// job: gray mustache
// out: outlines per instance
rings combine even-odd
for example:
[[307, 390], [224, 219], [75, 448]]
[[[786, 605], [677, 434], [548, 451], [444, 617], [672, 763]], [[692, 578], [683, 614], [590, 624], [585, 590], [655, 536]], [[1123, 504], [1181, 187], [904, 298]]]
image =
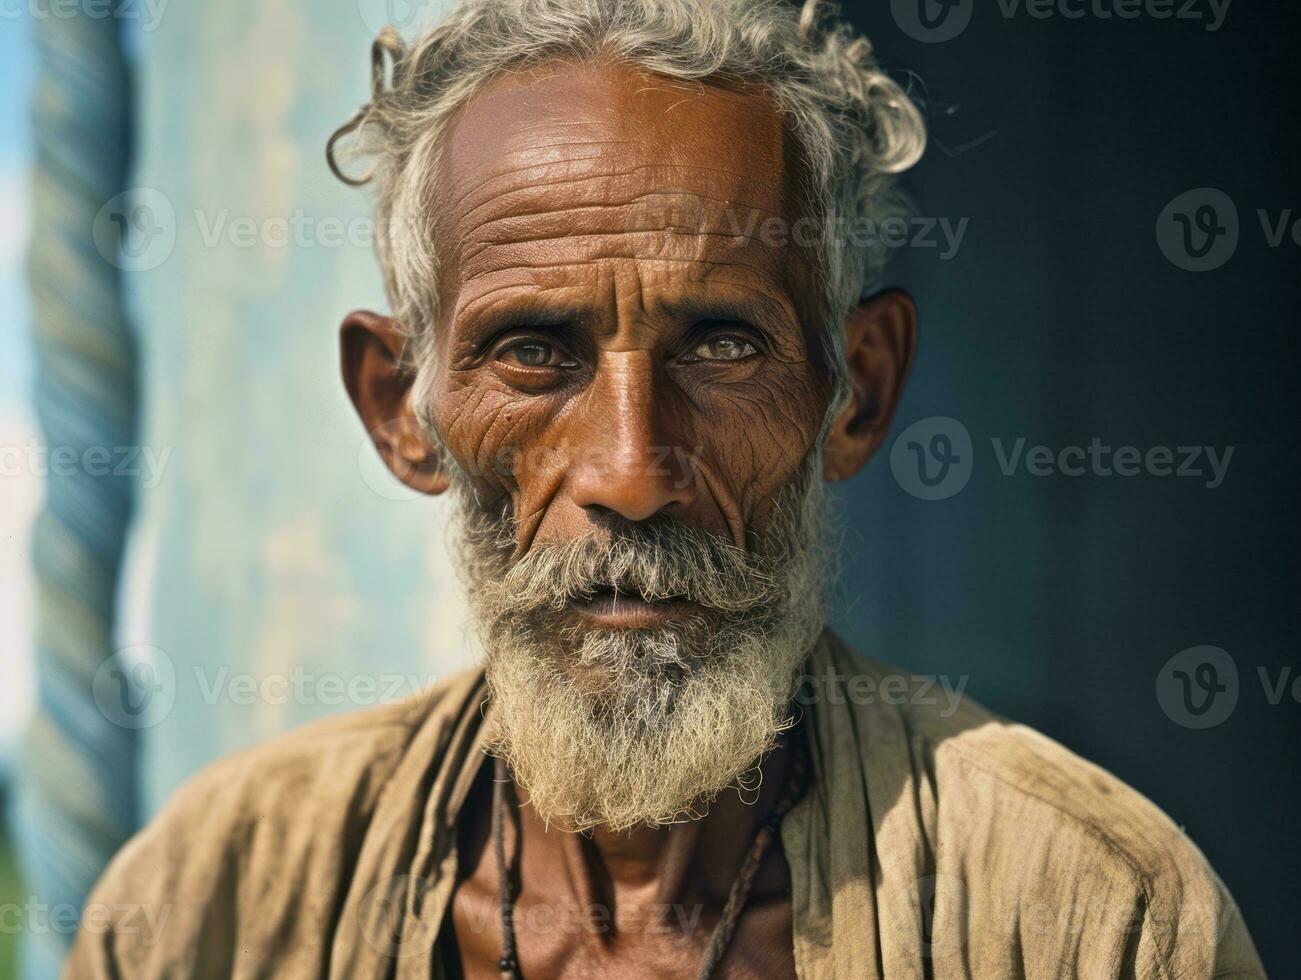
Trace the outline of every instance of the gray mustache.
[[762, 605], [774, 605], [786, 597], [778, 559], [743, 550], [727, 539], [678, 524], [622, 529], [612, 534], [593, 532], [559, 545], [536, 546], [509, 567], [501, 584], [517, 610], [560, 610], [571, 600], [610, 590], [652, 601], [685, 600], [721, 613], [741, 613]]

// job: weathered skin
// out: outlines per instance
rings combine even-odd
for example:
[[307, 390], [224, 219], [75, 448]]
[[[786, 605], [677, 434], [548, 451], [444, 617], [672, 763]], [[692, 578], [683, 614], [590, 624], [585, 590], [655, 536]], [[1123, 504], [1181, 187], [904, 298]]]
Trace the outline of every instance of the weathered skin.
[[[637, 522], [662, 513], [746, 545], [768, 519], [771, 499], [796, 473], [817, 439], [833, 391], [815, 334], [817, 293], [810, 256], [797, 245], [755, 232], [755, 215], [794, 224], [800, 217], [799, 158], [765, 94], [719, 85], [689, 85], [618, 65], [554, 65], [502, 78], [485, 89], [458, 117], [447, 137], [431, 203], [439, 226], [441, 310], [432, 415], [450, 452], [489, 499], [508, 499], [520, 521], [517, 550], [568, 540], [617, 518]], [[763, 791], [747, 804], [728, 792], [701, 819], [632, 833], [575, 835], [547, 828], [526, 801], [507, 841], [522, 833], [517, 928], [522, 973], [531, 977], [693, 976], [750, 840], [779, 792], [788, 757], [781, 747], [763, 762]], [[882, 441], [913, 357], [917, 315], [909, 297], [892, 290], [863, 303], [846, 324], [846, 356], [856, 391], [825, 443], [825, 477], [842, 480], [858, 470]], [[375, 313], [356, 312], [342, 326], [344, 371], [350, 392], [382, 455], [403, 479], [430, 493], [448, 484], [409, 418], [410, 378], [396, 368], [402, 341], [395, 323]], [[462, 869], [452, 917], [467, 977], [496, 977], [501, 944], [495, 859], [488, 841], [490, 786], [486, 771], [461, 820]], [[764, 863], [722, 972], [733, 977], [794, 976], [786, 862], [775, 848]], [[610, 610], [573, 609], [577, 624], [610, 628], [658, 621], [676, 611], [628, 599]], [[574, 910], [596, 906], [615, 920], [602, 926]]]

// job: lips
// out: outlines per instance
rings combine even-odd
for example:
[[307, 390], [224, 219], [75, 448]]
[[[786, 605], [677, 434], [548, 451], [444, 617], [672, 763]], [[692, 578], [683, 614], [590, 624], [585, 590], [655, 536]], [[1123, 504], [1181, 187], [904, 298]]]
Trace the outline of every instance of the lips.
[[612, 587], [600, 587], [588, 594], [570, 599], [569, 608], [588, 625], [601, 628], [653, 628], [699, 611], [699, 607], [681, 596], [650, 600], [635, 591], [619, 591]]

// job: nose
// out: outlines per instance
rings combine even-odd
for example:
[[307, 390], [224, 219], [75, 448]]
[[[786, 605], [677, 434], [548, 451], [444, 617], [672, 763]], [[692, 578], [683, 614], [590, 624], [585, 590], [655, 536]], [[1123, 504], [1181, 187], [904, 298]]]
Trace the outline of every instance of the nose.
[[686, 508], [695, 498], [694, 452], [671, 432], [668, 406], [657, 395], [657, 372], [652, 354], [645, 351], [603, 353], [595, 378], [584, 394], [580, 422], [572, 443], [576, 455], [571, 463], [568, 482], [572, 501], [594, 515], [614, 513], [630, 521], [643, 521], [671, 508]]

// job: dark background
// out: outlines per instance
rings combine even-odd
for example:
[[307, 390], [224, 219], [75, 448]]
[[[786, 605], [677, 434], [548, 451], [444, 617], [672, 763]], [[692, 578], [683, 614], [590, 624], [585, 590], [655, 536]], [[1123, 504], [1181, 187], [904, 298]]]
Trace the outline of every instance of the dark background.
[[[1297, 962], [1295, 927], [1301, 892], [1297, 838], [1301, 788], [1296, 739], [1301, 707], [1289, 693], [1271, 705], [1258, 674], [1298, 669], [1297, 372], [1298, 246], [1289, 234], [1277, 249], [1267, 246], [1256, 209], [1300, 220], [1296, 14], [1285, 4], [1234, 4], [1218, 32], [1186, 20], [1005, 16], [996, 0], [979, 0], [967, 30], [945, 43], [922, 43], [900, 30], [888, 2], [846, 3], [846, 12], [873, 40], [883, 64], [927, 102], [933, 143], [906, 185], [921, 216], [971, 219], [960, 249], [948, 262], [933, 249], [901, 248], [886, 277], [915, 295], [923, 318], [920, 355], [893, 433], [926, 416], [952, 416], [967, 426], [974, 444], [974, 469], [967, 487], [948, 500], [924, 501], [905, 493], [892, 475], [888, 447], [843, 494], [846, 581], [835, 610], [839, 627], [864, 653], [920, 671], [969, 676], [968, 692], [996, 711], [1036, 727], [1140, 789], [1188, 831], [1235, 895], [1271, 976], [1286, 976]], [[1086, 446], [1095, 435], [1108, 445], [1236, 447], [1222, 486], [1208, 490], [1202, 478], [1003, 475], [990, 442]], [[1218, 188], [1234, 199], [1242, 228], [1237, 253], [1220, 269], [1194, 274], [1167, 262], [1156, 239], [1157, 217], [1176, 195], [1198, 187]], [[1156, 700], [1157, 675], [1174, 653], [1202, 644], [1223, 647], [1238, 665], [1239, 701], [1227, 721], [1206, 730], [1190, 730], [1168, 717]]]

